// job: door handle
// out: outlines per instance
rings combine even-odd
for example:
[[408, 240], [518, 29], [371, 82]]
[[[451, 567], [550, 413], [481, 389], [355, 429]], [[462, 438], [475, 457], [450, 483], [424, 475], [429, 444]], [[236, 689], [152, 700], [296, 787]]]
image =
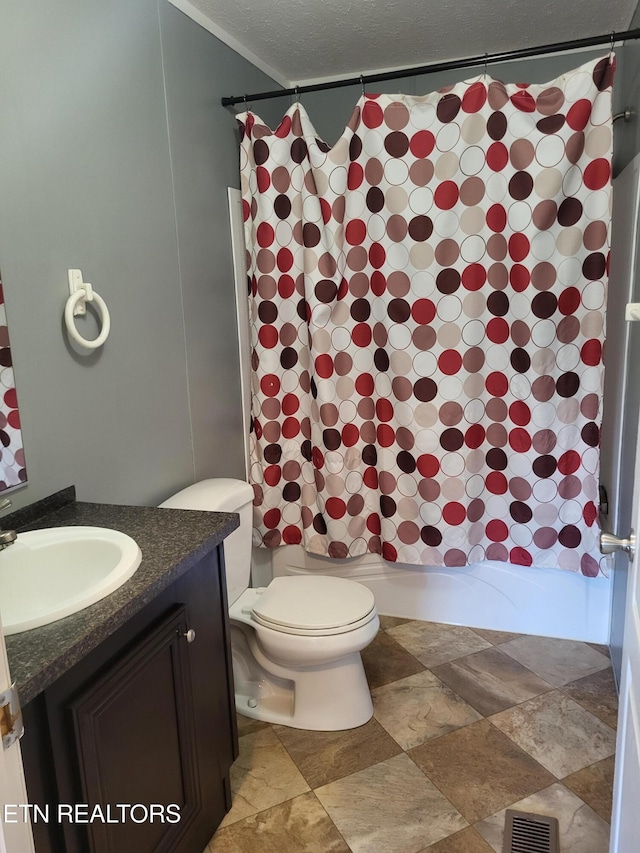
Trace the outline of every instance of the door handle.
[[600, 549], [601, 553], [606, 555], [615, 553], [620, 550], [626, 552], [631, 560], [634, 558], [636, 541], [635, 535], [632, 529], [627, 538], [621, 538], [607, 532], [602, 531], [600, 534]]

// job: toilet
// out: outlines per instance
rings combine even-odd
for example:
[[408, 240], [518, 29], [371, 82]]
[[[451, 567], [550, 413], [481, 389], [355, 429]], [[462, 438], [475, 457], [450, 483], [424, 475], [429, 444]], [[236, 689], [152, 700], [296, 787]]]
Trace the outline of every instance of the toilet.
[[226, 579], [230, 620], [236, 707], [239, 713], [258, 720], [309, 730], [331, 731], [355, 728], [367, 722], [374, 712], [360, 653], [375, 637], [380, 626], [373, 594], [368, 588], [352, 580], [316, 575], [277, 577], [264, 588], [250, 588], [253, 489], [245, 482], [233, 479], [218, 478], [201, 481], [179, 492], [160, 505], [165, 508], [235, 512], [240, 514], [240, 527], [224, 540]]

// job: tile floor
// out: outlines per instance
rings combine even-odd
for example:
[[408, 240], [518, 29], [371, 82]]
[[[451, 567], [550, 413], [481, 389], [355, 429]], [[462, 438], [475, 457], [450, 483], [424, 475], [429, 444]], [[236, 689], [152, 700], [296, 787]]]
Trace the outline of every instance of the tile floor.
[[374, 703], [374, 719], [360, 728], [344, 732], [311, 732], [266, 724], [239, 717], [240, 757], [232, 769], [233, 807], [203, 853], [489, 853], [501, 850], [505, 808], [512, 807], [559, 817], [562, 853], [605, 853], [608, 849], [617, 701], [607, 648], [591, 644], [381, 617], [381, 632], [363, 655]]

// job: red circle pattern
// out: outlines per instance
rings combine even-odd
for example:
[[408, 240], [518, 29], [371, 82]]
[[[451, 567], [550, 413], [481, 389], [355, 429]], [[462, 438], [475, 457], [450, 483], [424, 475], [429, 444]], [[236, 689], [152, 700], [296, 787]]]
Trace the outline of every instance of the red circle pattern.
[[268, 547], [301, 543], [308, 551], [339, 559], [375, 553], [394, 563], [457, 566], [491, 559], [599, 575], [597, 503], [604, 314], [609, 252], [613, 63], [608, 57], [588, 63], [548, 85], [511, 85], [483, 78], [419, 98], [401, 95], [363, 95], [343, 135], [332, 148], [319, 139], [301, 103], [295, 103], [274, 132], [252, 113], [241, 114], [241, 172], [253, 343], [252, 466], [257, 541]]
[[2, 474], [0, 480], [0, 491], [26, 482], [27, 478], [16, 391], [14, 386], [11, 351], [5, 310], [3, 288], [0, 280], [0, 453], [2, 460]]

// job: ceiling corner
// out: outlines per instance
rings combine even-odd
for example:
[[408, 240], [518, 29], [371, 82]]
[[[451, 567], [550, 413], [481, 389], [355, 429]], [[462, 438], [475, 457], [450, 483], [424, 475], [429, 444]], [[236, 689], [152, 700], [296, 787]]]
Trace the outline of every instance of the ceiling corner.
[[292, 83], [279, 71], [248, 49], [239, 41], [215, 23], [189, 0], [167, 0], [174, 6], [241, 56], [284, 88], [292, 88]]

